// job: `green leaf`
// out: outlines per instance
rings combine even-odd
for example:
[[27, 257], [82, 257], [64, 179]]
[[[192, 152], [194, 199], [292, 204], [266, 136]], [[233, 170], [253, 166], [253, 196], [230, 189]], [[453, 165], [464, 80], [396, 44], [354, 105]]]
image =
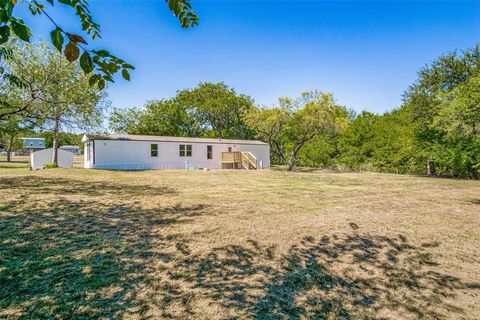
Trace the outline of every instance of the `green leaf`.
[[66, 58], [69, 62], [73, 62], [78, 59], [80, 52], [78, 47], [76, 43], [71, 41], [70, 41], [65, 48], [65, 49], [64, 53]]
[[11, 25], [11, 27], [15, 35], [19, 38], [24, 41], [29, 42], [31, 34], [29, 28], [24, 24], [22, 20], [12, 20]]
[[135, 69], [135, 67], [134, 66], [127, 63], [124, 63], [123, 66], [123, 68], [130, 69]]
[[100, 79], [98, 82], [98, 86], [99, 90], [103, 90], [105, 87], [106, 83], [104, 79]]
[[122, 72], [122, 76], [125, 80], [130, 81], [130, 75], [127, 69], [123, 69]]
[[51, 37], [51, 40], [56, 49], [60, 52], [62, 51], [62, 50], [64, 39], [60, 28], [56, 28], [50, 33]]
[[98, 74], [96, 74], [92, 75], [89, 79], [89, 85], [92, 86], [96, 84], [101, 78], [102, 77]]
[[105, 80], [110, 82], [114, 82], [114, 80], [111, 74], [107, 73], [103, 75], [103, 79], [105, 79]]
[[8, 21], [12, 15], [13, 9], [16, 3], [16, 0], [15, 2], [8, 0], [1, 2], [3, 8], [2, 9], [3, 12]]
[[102, 57], [106, 57], [110, 55], [109, 51], [105, 50], [92, 50], [92, 52], [93, 52], [99, 56]]
[[9, 21], [9, 18], [6, 13], [1, 7], [0, 10], [0, 22], [5, 23]]
[[119, 66], [112, 62], [110, 62], [107, 67], [108, 71], [113, 74], [117, 72], [120, 68]]
[[0, 44], [2, 44], [8, 41], [10, 34], [10, 30], [9, 26], [5, 25], [4, 25], [0, 27]]
[[179, 20], [184, 28], [192, 27], [198, 24], [199, 19], [191, 7], [190, 0], [166, 0], [168, 6], [170, 10]]
[[88, 74], [93, 71], [94, 68], [92, 60], [89, 54], [85, 50], [81, 56], [80, 59], [80, 65], [85, 74]]
[[[77, 5], [75, 6], [76, 14], [80, 16], [80, 15], [84, 15], [85, 10], [81, 5]], [[82, 20], [84, 20], [83, 17]]]
[[71, 41], [78, 43], [88, 44], [84, 38], [80, 36], [81, 35], [67, 33], [67, 36], [70, 40]]
[[27, 85], [16, 76], [11, 74], [5, 74], [4, 77], [7, 80], [12, 84], [20, 88], [25, 88], [26, 86]]

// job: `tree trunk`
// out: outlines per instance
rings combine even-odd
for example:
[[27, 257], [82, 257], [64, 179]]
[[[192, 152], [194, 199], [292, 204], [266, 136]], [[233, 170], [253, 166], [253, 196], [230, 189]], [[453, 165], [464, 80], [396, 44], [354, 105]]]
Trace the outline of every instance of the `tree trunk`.
[[289, 161], [288, 162], [288, 171], [292, 171], [296, 161], [296, 157], [297, 155], [295, 151], [292, 151], [290, 157]]
[[429, 159], [428, 158], [426, 162], [427, 168], [427, 174], [428, 176], [432, 176], [433, 172], [432, 171], [432, 161]]
[[57, 167], [58, 165], [58, 159], [59, 131], [59, 125], [60, 121], [59, 116], [56, 116], [54, 121], [53, 138], [53, 148], [52, 163], [54, 163]]
[[292, 171], [294, 166], [295, 166], [297, 158], [297, 155], [298, 153], [305, 143], [305, 141], [300, 141], [302, 142], [296, 142], [298, 143], [293, 149], [290, 154], [290, 158], [288, 162], [288, 171]]
[[13, 143], [14, 138], [12, 135], [10, 138], [8, 147], [7, 152], [7, 162], [11, 162], [11, 154]]
[[224, 138], [222, 136], [222, 128], [216, 128], [215, 130], [214, 128], [215, 137], [216, 139], [220, 139]]
[[279, 143], [274, 140], [273, 139], [270, 143], [270, 147], [272, 152], [277, 156], [280, 161], [281, 165], [285, 163], [285, 157], [283, 152], [283, 148], [279, 145]]

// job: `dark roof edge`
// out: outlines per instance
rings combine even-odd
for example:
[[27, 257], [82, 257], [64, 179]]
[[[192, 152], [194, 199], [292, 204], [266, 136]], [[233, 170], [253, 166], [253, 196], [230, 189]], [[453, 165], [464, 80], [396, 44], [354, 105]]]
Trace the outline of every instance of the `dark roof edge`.
[[[170, 142], [199, 143], [234, 144], [266, 145], [269, 145], [263, 141], [257, 140], [246, 140], [224, 139], [207, 138], [191, 137], [176, 137], [170, 136], [138, 135], [134, 135], [114, 136], [106, 134], [85, 134], [81, 141], [84, 142], [98, 140], [130, 141], [142, 141], [149, 142], [147, 141]], [[148, 139], [144, 137], [149, 137]]]

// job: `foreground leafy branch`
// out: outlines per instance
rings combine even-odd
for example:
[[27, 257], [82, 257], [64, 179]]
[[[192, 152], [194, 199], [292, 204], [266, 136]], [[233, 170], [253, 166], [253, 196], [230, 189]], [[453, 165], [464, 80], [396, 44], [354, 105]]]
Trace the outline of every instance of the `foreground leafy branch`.
[[[90, 86], [96, 85], [101, 91], [105, 86], [107, 82], [114, 82], [113, 76], [120, 71], [123, 78], [127, 81], [131, 80], [129, 71], [135, 67], [105, 50], [91, 50], [87, 48], [88, 43], [82, 36], [67, 32], [48, 14], [48, 6], [54, 6], [55, 1], [73, 9], [75, 15], [79, 18], [82, 29], [93, 40], [100, 36], [100, 25], [94, 21], [89, 8], [88, 0], [48, 0], [44, 3], [38, 0], [27, 1], [31, 15], [44, 15], [50, 20], [54, 27], [50, 34], [52, 43], [58, 51], [62, 52], [66, 59], [70, 62], [78, 61], [85, 74], [92, 74], [89, 79]], [[0, 45], [5, 44], [10, 38], [12, 34], [25, 42], [29, 42], [31, 37], [31, 31], [24, 21], [14, 16], [13, 9], [17, 4], [17, 0], [0, 0]], [[180, 22], [182, 27], [187, 28], [197, 25], [199, 20], [192, 8], [189, 0], [166, 0], [169, 9]]]

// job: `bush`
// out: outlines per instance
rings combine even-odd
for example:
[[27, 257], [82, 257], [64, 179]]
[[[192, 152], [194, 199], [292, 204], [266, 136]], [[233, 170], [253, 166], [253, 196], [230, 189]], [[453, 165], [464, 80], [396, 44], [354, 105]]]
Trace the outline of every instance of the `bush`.
[[58, 166], [57, 164], [53, 163], [49, 163], [43, 166], [44, 169], [48, 169], [57, 168]]

